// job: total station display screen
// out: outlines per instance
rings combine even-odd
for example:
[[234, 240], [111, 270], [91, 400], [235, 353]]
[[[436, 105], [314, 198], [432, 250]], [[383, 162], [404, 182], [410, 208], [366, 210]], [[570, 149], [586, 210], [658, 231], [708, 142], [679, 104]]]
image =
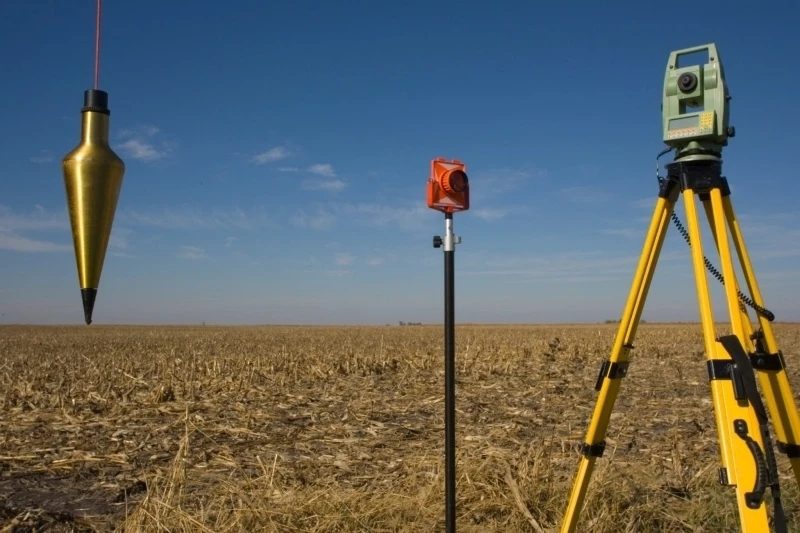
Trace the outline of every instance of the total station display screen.
[[692, 128], [697, 128], [699, 125], [699, 115], [692, 115], [694, 116], [689, 116], [671, 119], [670, 120], [670, 130], [678, 130]]

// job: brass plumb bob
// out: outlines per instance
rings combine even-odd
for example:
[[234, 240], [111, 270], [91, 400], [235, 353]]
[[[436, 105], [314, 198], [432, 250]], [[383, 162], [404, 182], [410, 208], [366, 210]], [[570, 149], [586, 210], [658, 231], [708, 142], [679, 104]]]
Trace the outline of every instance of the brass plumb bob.
[[100, 90], [87, 90], [84, 94], [84, 106], [82, 110], [81, 140], [77, 147], [63, 157], [62, 167], [79, 280], [82, 296], [86, 323], [91, 324], [92, 312], [106, 253], [125, 170], [124, 161], [109, 147], [109, 121], [108, 94]]

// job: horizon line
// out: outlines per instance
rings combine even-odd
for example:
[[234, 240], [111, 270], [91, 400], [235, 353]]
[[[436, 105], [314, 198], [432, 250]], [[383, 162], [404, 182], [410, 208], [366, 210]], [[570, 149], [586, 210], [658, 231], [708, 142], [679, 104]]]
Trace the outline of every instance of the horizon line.
[[[74, 327], [91, 328], [124, 327], [149, 327], [153, 328], [162, 327], [176, 328], [185, 327], [215, 327], [238, 328], [270, 327], [313, 328], [342, 328], [367, 327], [371, 328], [402, 327], [443, 327], [445, 322], [377, 324], [363, 324], [359, 323], [343, 324], [318, 324], [274, 323], [252, 324], [218, 323], [201, 322], [197, 323], [111, 323], [86, 325], [81, 322], [69, 323], [38, 324], [34, 323], [8, 323], [0, 324], [0, 327], [22, 327], [35, 328]], [[577, 321], [573, 322], [456, 322], [454, 326], [482, 326], [493, 327], [528, 326], [620, 326], [620, 321]], [[640, 320], [639, 325], [701, 325], [700, 320], [690, 321], [654, 321]], [[771, 324], [799, 325], [800, 321], [775, 321]], [[730, 325], [729, 321], [719, 322], [715, 321], [714, 325]]]

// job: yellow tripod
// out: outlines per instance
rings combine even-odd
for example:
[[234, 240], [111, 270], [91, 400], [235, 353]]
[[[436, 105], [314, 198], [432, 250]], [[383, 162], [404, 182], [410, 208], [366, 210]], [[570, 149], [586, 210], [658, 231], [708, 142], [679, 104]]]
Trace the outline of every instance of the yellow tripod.
[[[706, 353], [709, 379], [721, 454], [720, 483], [735, 486], [742, 533], [766, 533], [770, 531], [770, 521], [765, 501], [766, 489], [771, 489], [774, 503], [773, 524], [775, 533], [786, 532], [774, 452], [768, 427], [767, 410], [774, 426], [778, 449], [789, 457], [796, 480], [800, 486], [800, 416], [794, 403], [782, 356], [770, 325], [775, 316], [765, 308], [732, 204], [726, 178], [721, 175], [721, 159], [712, 155], [677, 158], [667, 166], [667, 178], [662, 178], [658, 198], [610, 357], [602, 366], [596, 387], [599, 394], [582, 449], [582, 456], [562, 525], [561, 533], [575, 532], [596, 459], [603, 455], [605, 434], [622, 379], [627, 374], [628, 358], [669, 223], [672, 218], [690, 246]], [[724, 285], [732, 334], [719, 337], [715, 331], [709, 289], [704, 266]], [[702, 202], [720, 257], [722, 272], [718, 273], [704, 256], [695, 195]], [[733, 241], [750, 297], [745, 296], [738, 288], [728, 233]], [[688, 232], [674, 214], [675, 203], [681, 195], [684, 201]], [[759, 328], [755, 332], [745, 305], [755, 308]], [[766, 400], [766, 410], [756, 387], [755, 373]]]

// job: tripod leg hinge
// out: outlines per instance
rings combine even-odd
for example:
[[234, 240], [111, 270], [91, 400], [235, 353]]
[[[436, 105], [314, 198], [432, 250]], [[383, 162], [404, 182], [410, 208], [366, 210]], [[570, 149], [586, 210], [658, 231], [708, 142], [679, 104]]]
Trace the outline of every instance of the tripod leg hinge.
[[778, 450], [789, 458], [800, 458], [800, 445], [796, 444], [788, 444], [780, 441], [776, 441]]
[[752, 366], [755, 370], [768, 371], [780, 371], [785, 369], [785, 361], [782, 352], [772, 354], [760, 353], [753, 353], [749, 354]]
[[669, 199], [673, 196], [678, 187], [679, 183], [674, 177], [671, 179], [665, 179], [660, 182], [658, 196], [662, 198]]
[[[718, 186], [722, 197], [730, 196], [731, 192], [727, 180], [724, 176], [721, 176], [718, 183], [714, 187]], [[710, 192], [702, 192], [697, 194], [701, 202], [710, 201]]]
[[707, 362], [707, 368], [709, 380], [732, 380], [734, 392], [734, 396], [736, 400], [742, 400], [747, 398], [743, 375], [737, 370], [733, 361], [728, 359], [714, 359]]
[[724, 467], [720, 467], [718, 471], [719, 483], [722, 485], [726, 486], [730, 484], [728, 476], [727, 469]]
[[581, 449], [581, 454], [585, 456], [592, 457], [602, 457], [604, 453], [606, 445], [605, 441], [592, 445], [587, 443], [583, 443]]
[[598, 391], [601, 389], [604, 378], [613, 379], [619, 379], [623, 378], [627, 375], [629, 364], [628, 362], [618, 363], [607, 360], [602, 363], [595, 386], [595, 390]]

